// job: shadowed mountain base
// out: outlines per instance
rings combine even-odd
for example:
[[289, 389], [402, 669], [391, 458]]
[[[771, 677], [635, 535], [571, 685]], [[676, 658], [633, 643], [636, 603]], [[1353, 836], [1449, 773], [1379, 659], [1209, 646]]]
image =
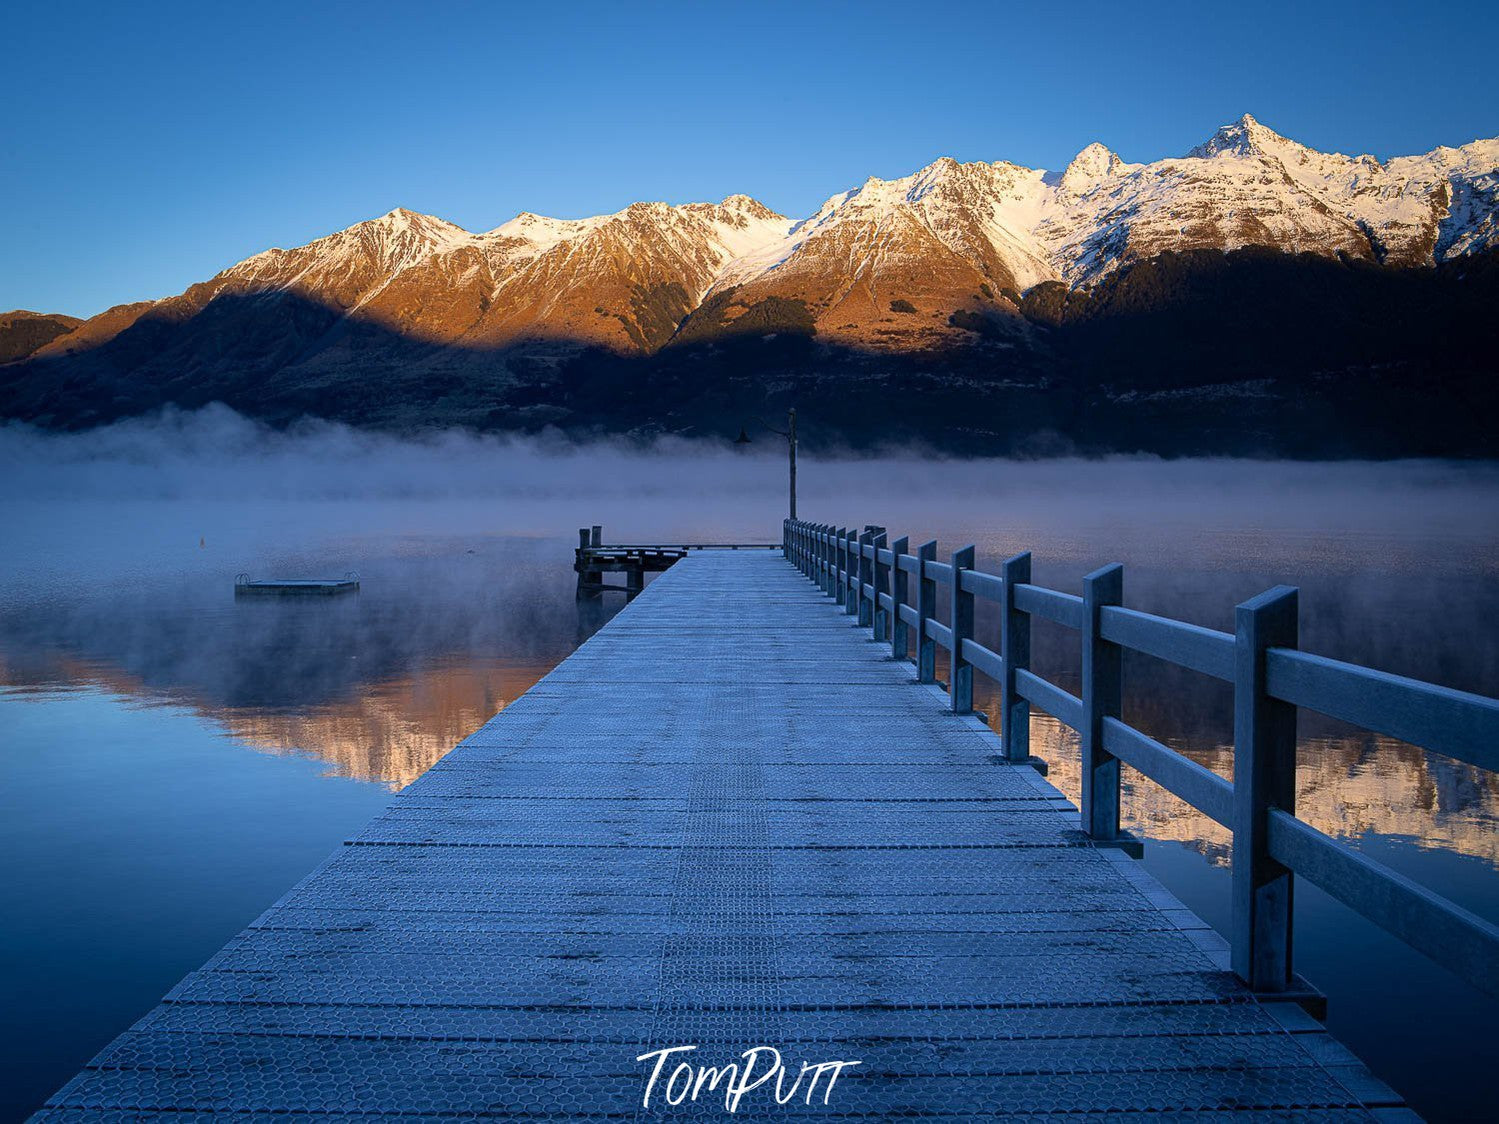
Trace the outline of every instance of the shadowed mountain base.
[[[1426, 269], [1401, 269], [1264, 250], [1170, 252], [1120, 272], [1087, 292], [1044, 283], [1023, 296], [1020, 316], [965, 317], [958, 340], [935, 350], [858, 350], [824, 343], [790, 300], [764, 311], [748, 332], [741, 321], [719, 330], [700, 312], [681, 322], [664, 346], [626, 356], [562, 340], [536, 341], [496, 351], [425, 342], [284, 291], [219, 297], [185, 320], [146, 316], [99, 347], [0, 367], [0, 414], [48, 427], [78, 429], [175, 405], [190, 408], [216, 401], [277, 425], [311, 415], [396, 432], [460, 425], [480, 430], [733, 436], [748, 418], [796, 404], [807, 420], [808, 445], [913, 443], [956, 454], [1159, 453], [1312, 457], [1499, 456], [1499, 337], [1499, 256], [1487, 253]], [[638, 333], [651, 347], [666, 335], [662, 318], [681, 314], [666, 298], [641, 306]]]

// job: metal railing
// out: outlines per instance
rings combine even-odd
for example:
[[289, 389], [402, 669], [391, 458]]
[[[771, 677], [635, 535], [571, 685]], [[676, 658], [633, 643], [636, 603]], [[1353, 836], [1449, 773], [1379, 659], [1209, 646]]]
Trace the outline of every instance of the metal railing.
[[[995, 575], [975, 569], [975, 547], [966, 546], [938, 562], [936, 541], [911, 550], [907, 537], [890, 541], [885, 533], [788, 520], [783, 531], [786, 557], [878, 639], [889, 639], [894, 658], [909, 659], [913, 642], [918, 682], [935, 683], [938, 646], [950, 654], [948, 694], [953, 713], [972, 713], [974, 673], [991, 678], [1000, 689], [1004, 757], [1029, 762], [1029, 718], [1032, 705], [1079, 733], [1082, 761], [1080, 810], [1083, 830], [1097, 842], [1120, 841], [1120, 762], [1128, 765], [1230, 830], [1232, 883], [1231, 960], [1235, 972], [1257, 992], [1296, 992], [1302, 987], [1292, 969], [1292, 896], [1294, 876], [1302, 876], [1387, 931], [1491, 995], [1499, 995], [1499, 928], [1295, 817], [1296, 708], [1305, 708], [1487, 770], [1499, 769], [1499, 701], [1303, 652], [1298, 646], [1298, 590], [1281, 585], [1236, 607], [1233, 635], [1123, 607], [1123, 566], [1109, 565], [1084, 577], [1082, 596], [1033, 585], [1029, 552], [1009, 558]], [[1141, 653], [1231, 684], [1234, 696], [1234, 781], [1229, 781], [1121, 720], [1124, 651]], [[1075, 696], [1030, 671], [1032, 617], [1054, 622], [1080, 634], [1082, 697]], [[975, 600], [981, 598], [1001, 607], [997, 650], [975, 634]], [[948, 625], [936, 619], [941, 588], [949, 600]]]

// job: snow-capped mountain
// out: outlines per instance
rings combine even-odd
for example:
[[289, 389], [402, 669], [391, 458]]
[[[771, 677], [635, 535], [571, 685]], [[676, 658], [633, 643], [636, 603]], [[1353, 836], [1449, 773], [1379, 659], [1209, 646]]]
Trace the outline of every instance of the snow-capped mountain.
[[1130, 165], [1100, 144], [1089, 144], [1059, 175], [1003, 162], [962, 164], [945, 158], [902, 180], [869, 180], [857, 189], [835, 196], [777, 244], [728, 267], [724, 280], [744, 286], [737, 299], [750, 303], [762, 290], [802, 299], [819, 311], [819, 329], [878, 345], [882, 325], [902, 322], [888, 313], [891, 300], [901, 298], [943, 325], [960, 308], [977, 313], [1014, 305], [1015, 296], [1046, 280], [1087, 287], [1130, 263], [1169, 251], [1265, 246], [1287, 252], [1363, 258], [1400, 266], [1423, 265], [1492, 247], [1499, 238], [1499, 138], [1388, 161], [1321, 153], [1285, 139], [1246, 115], [1182, 158]]
[[[943, 158], [901, 179], [870, 178], [797, 220], [740, 194], [716, 203], [636, 203], [614, 214], [571, 220], [524, 213], [486, 232], [400, 209], [296, 248], [266, 250], [171, 298], [119, 306], [85, 322], [17, 316], [1, 324], [0, 415], [52, 425], [88, 425], [161, 407], [221, 401], [272, 421], [315, 415], [380, 426], [468, 425], [483, 428], [738, 430], [747, 413], [794, 401], [855, 440], [909, 436], [974, 450], [1029, 449], [1033, 433], [1057, 433], [1082, 447], [1180, 450], [1187, 429], [1204, 452], [1298, 448], [1323, 456], [1328, 434], [1346, 428], [1349, 452], [1499, 455], [1499, 341], [1491, 308], [1499, 296], [1499, 138], [1388, 160], [1323, 153], [1287, 139], [1246, 115], [1180, 157], [1139, 164], [1092, 143], [1059, 171]], [[1444, 406], [1443, 387], [1465, 402], [1460, 417]], [[1285, 428], [1297, 417], [1305, 423], [1296, 445]]]
[[398, 209], [293, 250], [266, 250], [176, 297], [150, 305], [156, 315], [179, 320], [202, 311], [216, 298], [293, 295], [425, 341], [487, 347], [547, 338], [623, 349], [659, 347], [711, 286], [727, 264], [782, 236], [791, 223], [745, 196], [733, 196], [718, 204], [639, 203], [613, 215], [565, 221], [525, 213], [489, 232], [474, 234], [438, 218]]
[[868, 181], [828, 199], [815, 214], [796, 222], [741, 194], [715, 204], [638, 203], [612, 215], [564, 221], [525, 212], [491, 231], [475, 234], [435, 217], [399, 209], [296, 249], [264, 251], [174, 298], [113, 309], [40, 350], [43, 355], [99, 345], [147, 313], [179, 323], [221, 296], [294, 295], [424, 341], [488, 349], [541, 341], [649, 353], [668, 343], [708, 298], [714, 328], [726, 328], [768, 298], [801, 302], [822, 339], [882, 350], [920, 348], [959, 336], [981, 318], [1003, 330], [1027, 291], [1047, 281], [1085, 289], [1130, 263], [1171, 251], [1256, 246], [1410, 266], [1431, 264], [1499, 245], [1499, 138], [1388, 160], [1323, 153], [1288, 140], [1246, 115], [1179, 158], [1133, 165], [1095, 142], [1060, 172], [942, 158], [904, 179]]

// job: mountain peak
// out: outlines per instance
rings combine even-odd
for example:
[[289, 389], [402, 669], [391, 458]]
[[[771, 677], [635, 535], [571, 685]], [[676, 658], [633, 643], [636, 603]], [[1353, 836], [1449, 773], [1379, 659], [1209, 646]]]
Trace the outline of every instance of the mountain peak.
[[750, 195], [739, 193], [727, 197], [717, 206], [722, 210], [733, 212], [745, 220], [768, 221], [788, 221], [782, 215]]
[[346, 232], [363, 232], [384, 240], [396, 239], [407, 244], [412, 241], [435, 248], [462, 242], [472, 237], [466, 229], [439, 217], [398, 207], [377, 218], [356, 224]]
[[912, 175], [892, 182], [910, 182], [918, 184], [927, 184], [951, 178], [962, 173], [966, 166], [953, 157], [944, 155], [939, 157]]
[[1262, 124], [1250, 114], [1246, 113], [1234, 122], [1221, 126], [1208, 141], [1191, 149], [1188, 158], [1212, 158], [1223, 155], [1242, 156], [1275, 156], [1289, 148], [1300, 148], [1295, 143]]
[[436, 216], [414, 211], [403, 207], [396, 207], [373, 221], [387, 226], [425, 230], [462, 230], [456, 225]]
[[1123, 163], [1119, 156], [1099, 142], [1093, 142], [1081, 150], [1068, 165], [1060, 180], [1062, 189], [1075, 193], [1085, 191], [1099, 181], [1117, 171]]

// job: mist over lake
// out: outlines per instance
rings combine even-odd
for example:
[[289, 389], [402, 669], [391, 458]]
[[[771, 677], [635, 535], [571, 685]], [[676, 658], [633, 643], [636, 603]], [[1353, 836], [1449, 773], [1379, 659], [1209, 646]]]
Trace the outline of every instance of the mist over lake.
[[[785, 508], [784, 444], [772, 436], [741, 450], [717, 442], [491, 438], [456, 432], [403, 440], [315, 422], [278, 432], [216, 407], [70, 435], [0, 429], [0, 827], [7, 854], [27, 856], [8, 877], [4, 991], [16, 1010], [2, 1051], [9, 1111], [34, 1104], [453, 746], [529, 687], [609, 617], [574, 604], [572, 558], [578, 526], [603, 524], [605, 541], [779, 541]], [[1038, 583], [1076, 592], [1082, 575], [1109, 561], [1125, 563], [1125, 604], [1222, 630], [1236, 604], [1281, 581], [1301, 586], [1304, 649], [1491, 695], [1499, 691], [1499, 465], [1455, 462], [1304, 463], [1128, 458], [1015, 462], [950, 460], [916, 449], [875, 456], [802, 456], [799, 507], [802, 517], [940, 541], [939, 558], [971, 541], [983, 568], [1030, 549]], [[1308, 715], [1301, 726], [1301, 815], [1483, 915], [1499, 917], [1498, 790], [1491, 775]], [[1452, 1076], [1480, 1065], [1485, 1000], [1308, 887], [1298, 890], [1301, 970], [1331, 994], [1331, 1030], [1418, 1105], [1444, 1082], [1442, 1114], [1477, 1106], [1452, 1093]], [[1125, 822], [1147, 838], [1146, 866], [1214, 925], [1227, 923], [1226, 832], [1140, 778], [1127, 775]], [[1141, 659], [1126, 661], [1126, 719], [1214, 769], [1231, 772], [1231, 699], [1225, 689]], [[310, 601], [235, 601], [233, 578], [344, 574], [360, 575], [358, 595]], [[1077, 742], [1050, 718], [1033, 717], [1032, 752], [1051, 760], [1051, 779], [1077, 799]], [[1035, 667], [1076, 691], [1076, 635], [1037, 628]], [[1451, 1016], [1410, 1051], [1407, 1023], [1438, 999]], [[1372, 979], [1409, 980], [1394, 998]]]

